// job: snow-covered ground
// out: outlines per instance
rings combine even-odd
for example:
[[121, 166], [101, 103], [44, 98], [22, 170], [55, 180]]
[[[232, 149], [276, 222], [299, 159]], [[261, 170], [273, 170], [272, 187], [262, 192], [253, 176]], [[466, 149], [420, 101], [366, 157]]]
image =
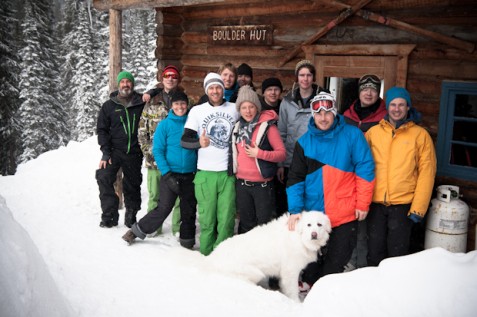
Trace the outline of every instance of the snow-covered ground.
[[[180, 245], [170, 232], [170, 221], [166, 222], [163, 235], [127, 246], [121, 237], [128, 229], [122, 224], [125, 211], [121, 211], [120, 226], [111, 229], [99, 228], [100, 210], [97, 185], [94, 176], [101, 156], [94, 137], [81, 143], [71, 142], [68, 146], [47, 153], [19, 167], [16, 176], [0, 177], [0, 317], [83, 316], [87, 317], [120, 316], [321, 316], [477, 316], [477, 251], [464, 254], [454, 254], [438, 248], [403, 257], [385, 260], [378, 268], [365, 268], [351, 272], [327, 276], [316, 283], [303, 303], [293, 302], [279, 292], [267, 290], [243, 281], [201, 270], [173, 260], [167, 253]], [[142, 217], [147, 201], [145, 182], [142, 190], [143, 206]]]

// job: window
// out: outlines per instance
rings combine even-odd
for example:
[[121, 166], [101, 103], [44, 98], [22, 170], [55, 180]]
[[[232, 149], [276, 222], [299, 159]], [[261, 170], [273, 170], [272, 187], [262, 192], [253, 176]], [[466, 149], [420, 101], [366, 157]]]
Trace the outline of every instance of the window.
[[477, 181], [477, 82], [443, 82], [439, 118], [439, 125], [437, 147], [438, 171], [438, 175], [464, 179], [472, 181]]

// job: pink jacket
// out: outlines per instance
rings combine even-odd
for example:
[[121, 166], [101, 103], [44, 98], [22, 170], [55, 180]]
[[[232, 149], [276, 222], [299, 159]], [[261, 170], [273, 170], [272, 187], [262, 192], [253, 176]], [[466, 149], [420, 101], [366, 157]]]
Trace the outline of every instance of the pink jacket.
[[[274, 123], [270, 123], [278, 120], [278, 116], [273, 110], [266, 110], [261, 113], [257, 124], [254, 129], [252, 136], [252, 145], [256, 146], [262, 142], [265, 137], [267, 138], [272, 150], [264, 150], [260, 148], [258, 154], [257, 158], [248, 157], [245, 151], [245, 144], [242, 143], [236, 144], [233, 137], [232, 142], [234, 172], [237, 178], [243, 179], [254, 182], [261, 182], [273, 180], [273, 177], [267, 178], [263, 178], [260, 169], [258, 159], [265, 161], [276, 163], [285, 161], [286, 155], [286, 150], [277, 127]], [[234, 131], [238, 129], [239, 121], [235, 126]]]

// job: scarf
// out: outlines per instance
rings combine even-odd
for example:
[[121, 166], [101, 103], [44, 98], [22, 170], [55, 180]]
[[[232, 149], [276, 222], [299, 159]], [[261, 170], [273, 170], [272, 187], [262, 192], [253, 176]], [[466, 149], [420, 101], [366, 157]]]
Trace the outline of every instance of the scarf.
[[253, 131], [258, 122], [259, 116], [260, 118], [260, 113], [256, 113], [258, 114], [249, 122], [245, 121], [241, 116], [240, 121], [240, 125], [237, 134], [236, 143], [238, 144], [242, 142], [245, 142], [245, 144], [251, 145]]
[[354, 109], [360, 120], [364, 119], [376, 111], [379, 107], [381, 103], [382, 98], [378, 98], [376, 102], [372, 105], [367, 107], [362, 107], [361, 104], [360, 100], [358, 98], [354, 106]]

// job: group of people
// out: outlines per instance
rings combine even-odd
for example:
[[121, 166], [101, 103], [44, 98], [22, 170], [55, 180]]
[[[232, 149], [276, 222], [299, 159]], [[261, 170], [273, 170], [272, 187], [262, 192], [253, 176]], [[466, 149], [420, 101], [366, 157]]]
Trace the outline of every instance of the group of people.
[[[252, 68], [246, 64], [236, 67], [229, 63], [223, 64], [216, 73], [206, 74], [203, 84], [205, 94], [195, 106], [180, 87], [180, 72], [175, 66], [167, 66], [160, 74], [161, 86], [149, 91], [142, 96], [134, 91], [134, 79], [131, 73], [123, 71], [118, 74], [118, 89], [102, 107], [98, 117], [98, 140], [103, 154], [96, 175], [99, 187], [102, 212], [100, 227], [112, 227], [118, 224], [118, 200], [113, 187], [119, 167], [123, 169], [124, 177], [125, 225], [130, 228], [122, 238], [130, 244], [137, 238], [143, 239], [161, 229], [163, 223], [174, 208], [173, 229], [178, 231], [180, 244], [190, 250], [195, 246], [196, 213], [200, 227], [200, 253], [209, 255], [218, 244], [235, 234], [235, 219], [239, 217], [238, 234], [242, 234], [288, 212], [288, 229], [293, 230], [302, 212], [318, 210], [329, 216], [333, 229], [326, 247], [302, 272], [301, 283], [309, 286], [322, 276], [368, 265], [378, 265], [384, 258], [408, 254], [412, 224], [421, 221], [425, 215], [432, 193], [436, 168], [436, 158], [432, 139], [425, 129], [419, 126], [420, 115], [412, 105], [408, 90], [394, 86], [386, 92], [385, 100], [380, 99], [381, 81], [376, 75], [364, 75], [359, 80], [359, 97], [343, 114], [339, 114], [334, 96], [327, 90], [315, 84], [316, 71], [312, 62], [303, 59], [295, 67], [295, 84], [282, 100], [282, 82], [276, 77], [266, 78], [261, 85], [261, 97], [255, 91]], [[149, 201], [147, 214], [137, 222], [136, 215], [141, 206], [140, 187], [142, 181], [141, 168], [143, 155], [146, 159]]]

